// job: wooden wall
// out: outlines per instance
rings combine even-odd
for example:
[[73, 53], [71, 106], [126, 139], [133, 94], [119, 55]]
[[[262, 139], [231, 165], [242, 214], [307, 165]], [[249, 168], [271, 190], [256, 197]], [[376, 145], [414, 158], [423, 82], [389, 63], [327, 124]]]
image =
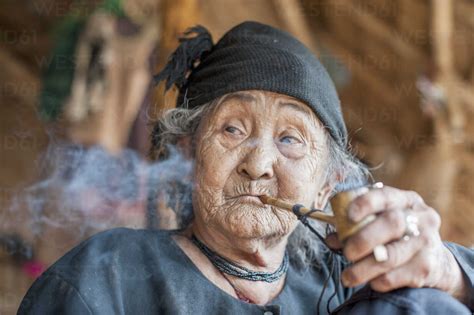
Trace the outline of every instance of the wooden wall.
[[[474, 245], [474, 125], [469, 123], [474, 117], [474, 18], [474, 2], [467, 0], [453, 0], [452, 22], [449, 52], [441, 51], [438, 42], [443, 42], [443, 32], [435, 30], [434, 0], [357, 0], [351, 1], [331, 0], [163, 0], [161, 4], [160, 39], [157, 62], [159, 68], [176, 45], [176, 36], [187, 27], [199, 23], [209, 28], [215, 41], [231, 27], [244, 20], [256, 20], [286, 29], [296, 35], [332, 66], [332, 73], [349, 74], [337, 82], [355, 152], [374, 169], [374, 177], [391, 185], [419, 191], [428, 203], [440, 211], [443, 219], [442, 233], [444, 238], [470, 246]], [[47, 64], [52, 45], [51, 28], [71, 9], [71, 2], [63, 0], [8, 0], [0, 2], [0, 142], [0, 232], [17, 232], [35, 246], [42, 261], [48, 264], [56, 259], [77, 241], [48, 230], [41, 239], [30, 238], [27, 213], [12, 213], [5, 211], [19, 187], [35, 182], [41, 175], [38, 158], [48, 144], [47, 130], [37, 115], [37, 98], [41, 84], [41, 67]], [[0, 314], [13, 314], [32, 280], [5, 255], [0, 255]], [[441, 105], [430, 99], [424, 101], [417, 85], [422, 77], [445, 92], [446, 98]], [[163, 91], [157, 88], [152, 98], [151, 119], [163, 108], [173, 106], [172, 97], [163, 98]], [[130, 144], [145, 153], [148, 129], [136, 124]], [[67, 124], [53, 126], [58, 132], [67, 129]], [[442, 60], [447, 53], [449, 66], [447, 71]]]

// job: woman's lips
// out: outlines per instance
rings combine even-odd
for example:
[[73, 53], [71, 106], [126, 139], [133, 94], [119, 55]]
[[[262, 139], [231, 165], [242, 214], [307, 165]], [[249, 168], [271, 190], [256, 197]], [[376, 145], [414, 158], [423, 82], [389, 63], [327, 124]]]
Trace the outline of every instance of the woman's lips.
[[266, 205], [263, 203], [262, 202], [258, 196], [248, 195], [242, 195], [235, 197], [239, 202], [245, 203], [249, 203], [257, 205], [262, 207]]

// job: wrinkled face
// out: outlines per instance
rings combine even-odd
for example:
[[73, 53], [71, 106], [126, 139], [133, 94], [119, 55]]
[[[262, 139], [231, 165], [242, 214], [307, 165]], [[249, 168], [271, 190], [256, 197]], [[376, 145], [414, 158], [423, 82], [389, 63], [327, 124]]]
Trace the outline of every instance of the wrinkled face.
[[325, 184], [324, 171], [328, 161], [325, 131], [313, 112], [304, 104], [288, 96], [270, 92], [254, 90], [227, 94], [201, 122], [196, 135], [193, 206], [196, 219], [200, 220], [209, 228], [216, 229], [228, 236], [248, 238], [262, 238], [281, 237], [292, 232], [297, 222], [296, 217], [287, 211], [263, 204], [257, 196], [265, 194], [293, 203], [301, 203], [310, 207], [317, 198], [318, 194]]

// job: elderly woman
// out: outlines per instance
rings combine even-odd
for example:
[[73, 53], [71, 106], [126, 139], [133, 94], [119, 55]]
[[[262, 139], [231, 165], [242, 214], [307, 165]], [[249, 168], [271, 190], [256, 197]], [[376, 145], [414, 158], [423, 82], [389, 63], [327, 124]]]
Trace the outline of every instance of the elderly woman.
[[[205, 28], [196, 27], [182, 39], [180, 45], [157, 80], [166, 79], [168, 89], [173, 83], [179, 88], [178, 107], [167, 112], [154, 128], [153, 141], [155, 154], [163, 159], [171, 145], [177, 145], [183, 154], [193, 158], [192, 216], [181, 230], [168, 231], [117, 229], [101, 233], [84, 242], [65, 255], [35, 282], [21, 304], [19, 313], [104, 314], [306, 314], [332, 312], [341, 313], [396, 313], [439, 312], [470, 313], [468, 308], [473, 309], [473, 252], [458, 245], [443, 243], [439, 235], [440, 217], [416, 193], [388, 187], [372, 189], [355, 199], [347, 210], [354, 223], [373, 213], [377, 218], [341, 244], [332, 233], [323, 243], [302, 224], [292, 212], [262, 203], [260, 195], [272, 196], [293, 204], [299, 203], [315, 208], [328, 210], [328, 199], [341, 188], [365, 183], [368, 171], [347, 152], [347, 135], [336, 92], [326, 71], [308, 49], [288, 34], [269, 26], [253, 22], [246, 22], [232, 28], [215, 46]], [[325, 244], [341, 251], [350, 263], [326, 248]], [[377, 260], [373, 253], [376, 247], [387, 249]], [[317, 222], [311, 222], [310, 227], [322, 231]]]

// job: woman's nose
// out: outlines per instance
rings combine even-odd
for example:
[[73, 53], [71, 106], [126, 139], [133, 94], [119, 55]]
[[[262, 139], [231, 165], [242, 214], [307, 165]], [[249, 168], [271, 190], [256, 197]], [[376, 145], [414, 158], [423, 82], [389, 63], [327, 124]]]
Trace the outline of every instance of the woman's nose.
[[251, 180], [264, 179], [271, 179], [274, 175], [274, 171], [273, 169], [276, 158], [276, 154], [273, 141], [271, 143], [265, 143], [262, 141], [257, 141], [251, 144], [246, 154], [237, 168], [239, 174], [248, 178]]

